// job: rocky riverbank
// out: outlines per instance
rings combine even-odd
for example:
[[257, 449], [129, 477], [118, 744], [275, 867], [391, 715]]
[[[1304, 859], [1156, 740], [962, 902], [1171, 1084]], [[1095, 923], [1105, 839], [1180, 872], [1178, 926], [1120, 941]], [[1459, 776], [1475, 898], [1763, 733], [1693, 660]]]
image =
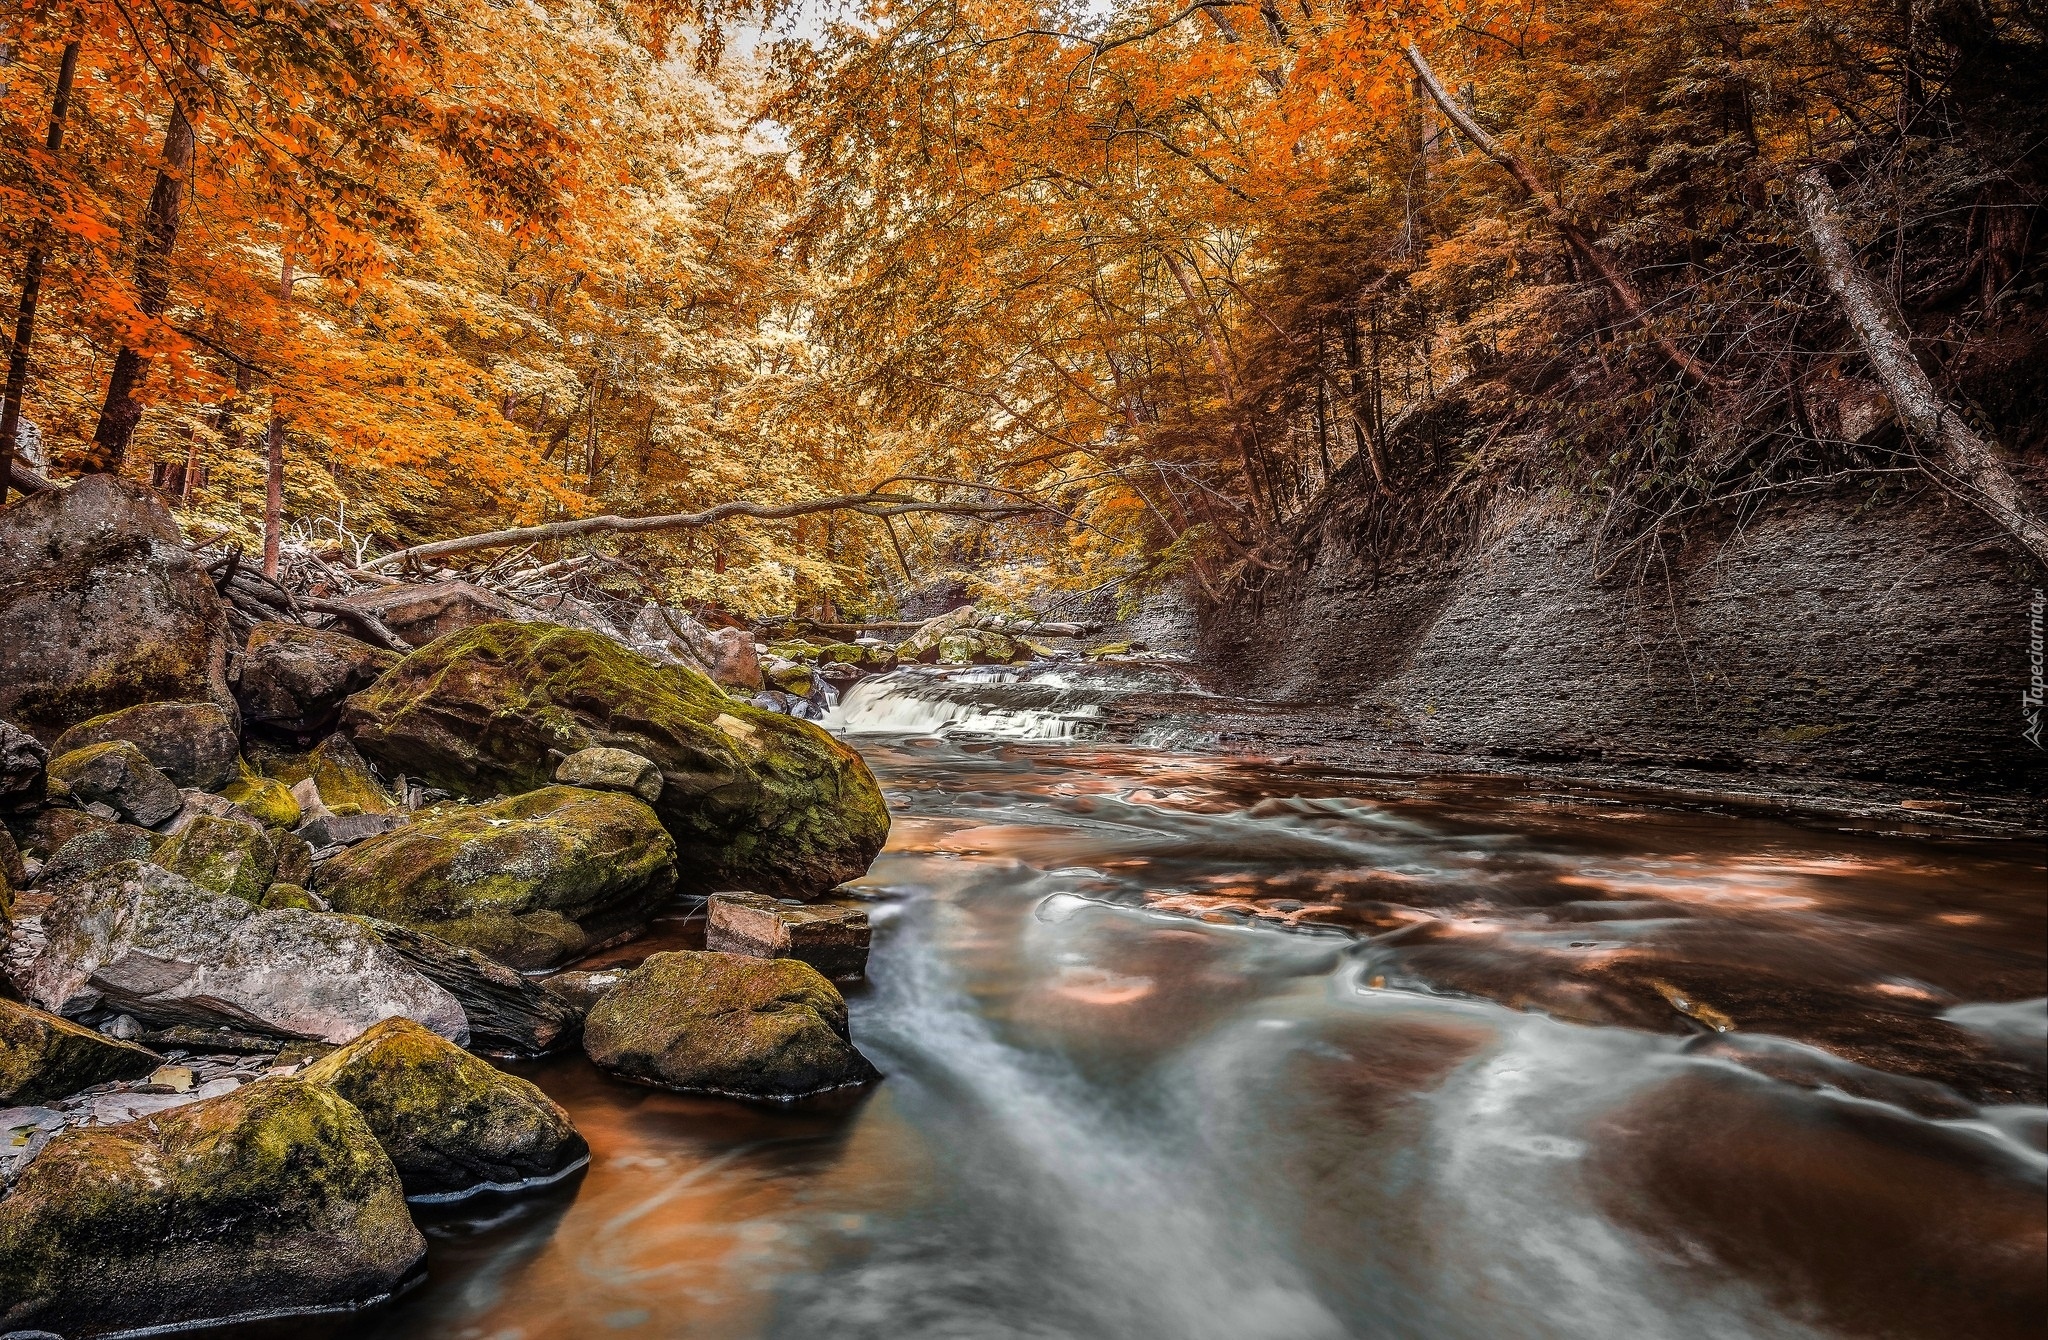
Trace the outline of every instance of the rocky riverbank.
[[[529, 1190], [578, 1174], [589, 1152], [568, 1116], [537, 1089], [474, 1054], [533, 1055], [577, 1047], [623, 1082], [779, 1101], [880, 1078], [853, 1044], [834, 976], [857, 975], [867, 939], [864, 914], [815, 901], [866, 869], [888, 833], [888, 809], [860, 757], [789, 709], [798, 701], [721, 638], [663, 616], [683, 645], [665, 647], [583, 613], [567, 624], [434, 592], [427, 612], [386, 592], [376, 614], [323, 627], [286, 615], [253, 623], [223, 599], [236, 574], [208, 572], [149, 489], [94, 476], [0, 511], [0, 931], [0, 1329], [85, 1337], [373, 1306], [417, 1279], [425, 1247], [407, 1205]], [[638, 932], [679, 898], [752, 890], [711, 902], [723, 952], [656, 953], [628, 971], [562, 970]], [[882, 668], [873, 649], [793, 646], [778, 661], [826, 678]], [[421, 638], [404, 654], [359, 638], [398, 626]]]

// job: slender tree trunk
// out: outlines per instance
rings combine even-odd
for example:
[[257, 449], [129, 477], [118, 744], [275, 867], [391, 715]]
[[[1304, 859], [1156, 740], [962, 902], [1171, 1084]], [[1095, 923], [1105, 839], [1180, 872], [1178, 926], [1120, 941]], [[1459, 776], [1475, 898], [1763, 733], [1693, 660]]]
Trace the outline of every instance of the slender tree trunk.
[[1447, 119], [1485, 154], [1512, 176], [1526, 196], [1542, 208], [1549, 222], [1562, 236], [1567, 244], [1601, 279], [1623, 309], [1630, 323], [1641, 327], [1660, 351], [1688, 381], [1701, 386], [1712, 384], [1710, 371], [1651, 324], [1644, 302], [1631, 281], [1566, 210], [1531, 167], [1495, 140], [1447, 92], [1418, 48], [1410, 44], [1405, 56], [1417, 73], [1425, 90]]
[[[267, 460], [263, 563], [263, 576], [274, 581], [278, 576], [281, 539], [286, 419], [278, 404], [277, 390], [273, 386], [271, 415], [267, 430]], [[279, 299], [282, 304], [290, 306], [295, 281], [293, 256], [287, 244], [281, 264]]]
[[[164, 142], [162, 161], [144, 216], [137, 252], [136, 275], [140, 310], [150, 318], [160, 317], [167, 306], [171, 277], [169, 261], [179, 228], [183, 186], [193, 156], [194, 130], [181, 105], [174, 100]], [[148, 373], [149, 358], [126, 345], [118, 353], [94, 439], [93, 467], [117, 473], [121, 468], [143, 407], [136, 395]]]
[[1799, 203], [1812, 246], [1827, 280], [1911, 440], [1935, 453], [1929, 470], [1994, 519], [2041, 563], [2048, 564], [2048, 526], [2031, 508], [1997, 447], [1974, 431], [1960, 413], [1941, 398], [1910, 347], [1905, 321], [1892, 297], [1863, 271], [1840, 227], [1836, 197], [1823, 171], [1814, 167], [1798, 178]]
[[[0, 395], [0, 506], [5, 504], [10, 484], [43, 269], [48, 230], [40, 223], [35, 227], [25, 258], [14, 341], [11, 348], [4, 390]], [[63, 50], [46, 139], [46, 150], [53, 155], [61, 149], [65, 122], [81, 43], [72, 40]]]

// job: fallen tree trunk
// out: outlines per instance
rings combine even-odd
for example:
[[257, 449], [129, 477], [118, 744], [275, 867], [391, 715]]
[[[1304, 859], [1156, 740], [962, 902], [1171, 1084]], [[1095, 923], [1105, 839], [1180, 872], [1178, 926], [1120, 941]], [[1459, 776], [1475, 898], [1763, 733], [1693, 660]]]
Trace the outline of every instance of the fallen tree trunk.
[[2040, 562], [2048, 565], [2048, 527], [2029, 505], [1997, 446], [1974, 431], [1960, 413], [1940, 396], [1910, 347], [1905, 319], [1890, 294], [1875, 283], [1861, 267], [1840, 226], [1837, 199], [1821, 168], [1802, 173], [1797, 182], [1800, 207], [1816, 259], [1911, 440], [1936, 454], [1926, 464], [1931, 472], [1995, 520]]
[[890, 517], [920, 512], [995, 519], [1053, 510], [1032, 502], [985, 503], [932, 501], [899, 494], [867, 493], [772, 505], [738, 501], [723, 503], [700, 512], [637, 517], [606, 515], [488, 532], [404, 548], [361, 565], [367, 570], [394, 567], [423, 559], [540, 541], [569, 539], [597, 533], [630, 534], [701, 528], [738, 516], [761, 520], [783, 520], [830, 511], [845, 510], [872, 517]]
[[1511, 175], [1526, 196], [1538, 204], [1574, 253], [1596, 272], [1623, 309], [1631, 324], [1641, 326], [1658, 349], [1690, 383], [1702, 386], [1711, 385], [1712, 377], [1708, 369], [1655, 327], [1634, 284], [1567, 211], [1530, 165], [1505, 148], [1450, 96], [1417, 46], [1410, 44], [1404, 53], [1427, 92], [1446, 117], [1489, 158]]

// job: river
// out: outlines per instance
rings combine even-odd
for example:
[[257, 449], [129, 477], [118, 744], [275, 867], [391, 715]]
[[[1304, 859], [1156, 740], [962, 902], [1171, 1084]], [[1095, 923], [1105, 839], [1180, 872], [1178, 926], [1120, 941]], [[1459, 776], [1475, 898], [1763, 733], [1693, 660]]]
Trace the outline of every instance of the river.
[[[570, 1110], [595, 1152], [578, 1184], [529, 1198], [464, 1205], [429, 1222], [431, 1279], [396, 1307], [336, 1333], [427, 1340], [557, 1340], [588, 1336], [895, 1340], [1321, 1340], [1325, 1338], [2038, 1336], [2044, 1309], [2048, 940], [2040, 848], [1698, 814], [1504, 778], [1343, 776], [1266, 760], [1091, 740], [1091, 706], [1030, 683], [1007, 691], [915, 683], [856, 688], [835, 724], [942, 734], [856, 733], [896, 813], [890, 845], [859, 887], [877, 928], [869, 981], [849, 989], [855, 1039], [888, 1077], [869, 1092], [783, 1110], [658, 1093], [606, 1081], [577, 1056], [520, 1066]], [[691, 941], [694, 923], [677, 918], [612, 958]]]

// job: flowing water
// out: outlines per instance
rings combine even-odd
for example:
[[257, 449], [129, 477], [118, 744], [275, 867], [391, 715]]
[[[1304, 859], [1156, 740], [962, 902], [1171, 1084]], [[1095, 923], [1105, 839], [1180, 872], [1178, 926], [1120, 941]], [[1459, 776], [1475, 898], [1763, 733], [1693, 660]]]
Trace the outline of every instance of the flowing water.
[[[575, 1056], [524, 1068], [571, 1111], [595, 1150], [581, 1182], [548, 1194], [463, 1208], [431, 1224], [431, 1279], [394, 1309], [343, 1328], [351, 1336], [526, 1340], [597, 1336], [889, 1340], [1321, 1340], [1325, 1337], [2021, 1336], [2041, 1333], [2047, 1255], [2043, 869], [2038, 848], [1934, 841], [1679, 813], [1617, 796], [1567, 796], [1508, 779], [1335, 776], [1250, 759], [1138, 749], [1088, 738], [1109, 685], [1083, 670], [858, 686], [833, 714], [876, 767], [896, 814], [890, 846], [859, 886], [877, 928], [869, 982], [849, 990], [856, 1041], [889, 1077], [867, 1093], [780, 1110], [612, 1084]], [[688, 940], [686, 920], [613, 957]]]

